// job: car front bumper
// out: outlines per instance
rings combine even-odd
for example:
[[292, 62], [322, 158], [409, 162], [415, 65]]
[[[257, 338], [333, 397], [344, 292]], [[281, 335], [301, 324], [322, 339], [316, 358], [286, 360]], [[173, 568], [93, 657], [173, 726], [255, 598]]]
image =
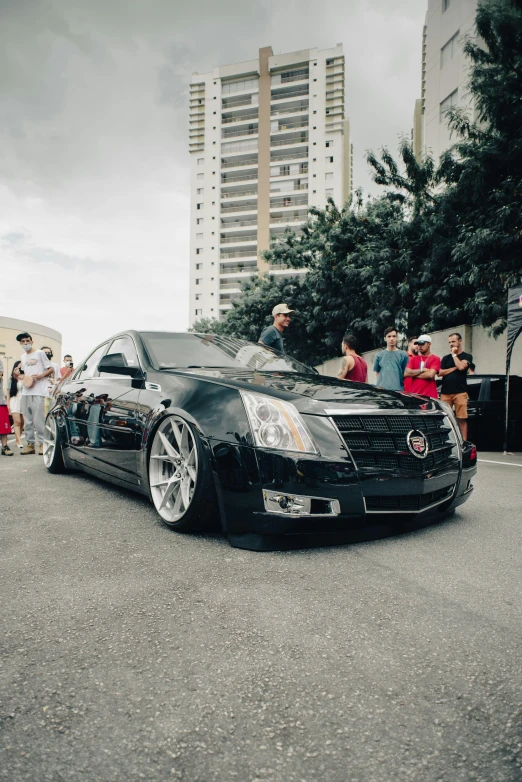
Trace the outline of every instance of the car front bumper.
[[[299, 536], [355, 540], [362, 540], [424, 526], [440, 519], [469, 499], [473, 489], [471, 481], [476, 472], [476, 453], [472, 459], [472, 443], [466, 443], [449, 465], [423, 476], [382, 471], [357, 470], [353, 462], [343, 449], [328, 458], [309, 457], [257, 449], [247, 446], [210, 442], [223, 527], [233, 545], [257, 549], [281, 548], [281, 542], [274, 539]], [[296, 498], [291, 512], [284, 508], [278, 509], [274, 498]], [[303, 498], [313, 501], [303, 503]]]

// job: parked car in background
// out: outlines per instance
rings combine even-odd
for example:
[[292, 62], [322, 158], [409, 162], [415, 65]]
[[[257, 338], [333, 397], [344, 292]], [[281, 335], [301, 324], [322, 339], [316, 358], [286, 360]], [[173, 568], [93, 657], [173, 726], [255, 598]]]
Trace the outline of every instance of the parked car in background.
[[[469, 439], [475, 443], [479, 450], [503, 450], [504, 442], [505, 418], [505, 375], [483, 374], [468, 375], [468, 392], [469, 396], [468, 411], [469, 418], [468, 429]], [[522, 378], [511, 374], [510, 381], [508, 436], [508, 448], [513, 451], [522, 451]]]

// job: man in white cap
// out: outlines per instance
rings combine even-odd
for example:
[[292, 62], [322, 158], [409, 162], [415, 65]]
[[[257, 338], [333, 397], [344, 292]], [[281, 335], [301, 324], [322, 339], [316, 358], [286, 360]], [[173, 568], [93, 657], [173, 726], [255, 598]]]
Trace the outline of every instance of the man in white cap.
[[284, 353], [284, 341], [282, 336], [284, 329], [288, 327], [290, 323], [290, 315], [295, 311], [288, 308], [286, 304], [282, 303], [277, 305], [273, 308], [272, 313], [274, 319], [273, 324], [263, 330], [259, 338], [258, 342], [266, 347]]
[[440, 371], [440, 366], [441, 362], [439, 357], [431, 353], [431, 336], [424, 334], [419, 336], [415, 342], [419, 349], [418, 355], [411, 355], [404, 373], [405, 378], [411, 377], [411, 393], [437, 398], [438, 394], [435, 378]]

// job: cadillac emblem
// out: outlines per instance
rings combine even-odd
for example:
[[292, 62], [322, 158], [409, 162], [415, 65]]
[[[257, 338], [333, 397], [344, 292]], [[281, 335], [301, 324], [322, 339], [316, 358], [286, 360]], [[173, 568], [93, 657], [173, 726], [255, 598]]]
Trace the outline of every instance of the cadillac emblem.
[[428, 443], [427, 439], [423, 433], [417, 430], [411, 430], [407, 435], [407, 443], [409, 450], [413, 456], [422, 459], [426, 458], [428, 451]]

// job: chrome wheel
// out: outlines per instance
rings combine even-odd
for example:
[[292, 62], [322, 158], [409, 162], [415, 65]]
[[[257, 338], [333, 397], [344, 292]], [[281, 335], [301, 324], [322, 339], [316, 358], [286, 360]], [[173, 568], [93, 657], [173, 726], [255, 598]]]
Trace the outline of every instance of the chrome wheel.
[[48, 468], [52, 465], [57, 445], [56, 420], [52, 417], [48, 417], [45, 423], [45, 438], [43, 442], [43, 460], [46, 467]]
[[151, 450], [149, 476], [152, 499], [159, 514], [166, 522], [174, 523], [182, 519], [189, 509], [195, 493], [198, 474], [198, 462], [197, 449], [193, 434], [187, 423], [177, 416], [170, 416], [163, 421], [156, 432]]

